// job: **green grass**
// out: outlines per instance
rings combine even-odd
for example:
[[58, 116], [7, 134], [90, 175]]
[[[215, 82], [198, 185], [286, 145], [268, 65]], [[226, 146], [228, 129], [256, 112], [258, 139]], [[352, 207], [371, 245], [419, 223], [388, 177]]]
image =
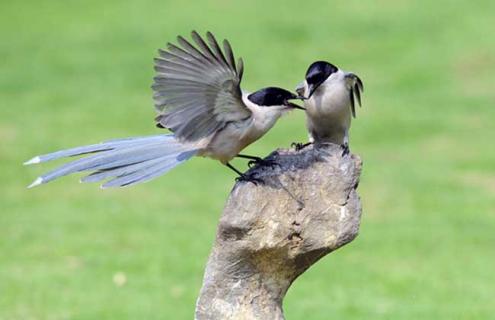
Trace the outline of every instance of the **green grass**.
[[[127, 189], [102, 191], [95, 185], [80, 185], [74, 175], [30, 191], [24, 187], [50, 166], [24, 168], [21, 163], [36, 154], [112, 138], [155, 133], [151, 96], [152, 60], [157, 48], [194, 28], [229, 38], [235, 50], [245, 61], [244, 89], [250, 90], [272, 84], [294, 89], [311, 61], [323, 58], [359, 74], [365, 82], [364, 104], [351, 131], [351, 148], [365, 160], [360, 192], [364, 209], [360, 235], [353, 243], [323, 259], [293, 284], [284, 303], [287, 319], [495, 319], [495, 147], [495, 46], [494, 1], [482, 1], [302, 1], [191, 1], [23, 1], [1, 1], [0, 7], [0, 319], [191, 319], [205, 264], [225, 198], [233, 185], [233, 174], [215, 162], [197, 158], [154, 182]], [[249, 153], [265, 155], [275, 148], [305, 139], [304, 114], [295, 112], [281, 120], [267, 136], [248, 149]], [[120, 271], [128, 278], [124, 286], [116, 286], [112, 279]]]

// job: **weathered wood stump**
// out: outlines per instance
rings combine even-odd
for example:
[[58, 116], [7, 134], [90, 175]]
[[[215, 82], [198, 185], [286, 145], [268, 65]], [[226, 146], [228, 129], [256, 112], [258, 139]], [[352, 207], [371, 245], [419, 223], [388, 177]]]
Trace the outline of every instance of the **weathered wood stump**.
[[357, 190], [362, 164], [360, 158], [353, 155], [342, 155], [342, 150], [339, 146], [331, 144], [322, 148], [307, 147], [300, 151], [288, 150], [277, 150], [266, 159], [276, 161], [276, 166], [255, 166], [247, 173], [265, 181], [257, 185], [250, 182], [238, 182], [230, 194], [218, 226], [217, 235], [205, 272], [203, 285], [197, 302], [195, 318], [199, 320], [242, 319], [248, 320], [255, 319], [271, 320], [284, 319], [282, 301], [289, 287], [296, 278], [325, 255], [352, 241], [358, 235], [361, 213], [361, 206]]

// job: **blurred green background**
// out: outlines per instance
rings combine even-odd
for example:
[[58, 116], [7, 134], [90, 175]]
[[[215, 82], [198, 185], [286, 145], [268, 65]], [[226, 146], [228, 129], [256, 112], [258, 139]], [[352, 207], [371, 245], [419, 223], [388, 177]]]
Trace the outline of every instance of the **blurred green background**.
[[[359, 189], [364, 209], [360, 235], [353, 243], [323, 259], [294, 283], [285, 300], [286, 319], [495, 319], [495, 306], [495, 80], [495, 1], [458, 1], [220, 1], [197, 2], [173, 1], [3, 1], [0, 7], [0, 319], [191, 319], [217, 222], [225, 200], [233, 184], [234, 174], [214, 161], [195, 159], [154, 182], [126, 189], [101, 191], [95, 184], [80, 184], [74, 175], [30, 191], [24, 187], [55, 164], [24, 168], [21, 163], [36, 154], [113, 138], [156, 133], [151, 96], [152, 61], [157, 48], [194, 29], [230, 39], [235, 52], [245, 60], [244, 89], [251, 90], [273, 84], [293, 89], [313, 60], [325, 59], [359, 74], [365, 83], [364, 104], [351, 131], [351, 150], [364, 158], [364, 171]], [[281, 120], [266, 137], [248, 149], [246, 153], [262, 155], [306, 138], [303, 112], [294, 112]]]

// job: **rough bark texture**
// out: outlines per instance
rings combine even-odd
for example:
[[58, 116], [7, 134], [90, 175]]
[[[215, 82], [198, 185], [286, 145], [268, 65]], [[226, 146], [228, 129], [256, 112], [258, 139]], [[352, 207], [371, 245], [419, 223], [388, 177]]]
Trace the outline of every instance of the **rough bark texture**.
[[336, 145], [329, 145], [324, 148], [307, 147], [300, 151], [288, 150], [277, 150], [266, 159], [274, 160], [277, 164], [273, 166], [256, 166], [247, 173], [262, 179], [265, 183], [237, 182], [230, 195], [218, 226], [216, 240], [205, 271], [204, 280], [196, 308], [196, 320], [224, 319], [267, 319], [272, 320], [283, 319], [282, 301], [291, 283], [301, 274], [322, 257], [353, 240], [358, 235], [361, 213], [361, 205], [356, 189], [358, 185], [362, 164], [360, 159], [353, 155], [342, 156], [342, 149]]

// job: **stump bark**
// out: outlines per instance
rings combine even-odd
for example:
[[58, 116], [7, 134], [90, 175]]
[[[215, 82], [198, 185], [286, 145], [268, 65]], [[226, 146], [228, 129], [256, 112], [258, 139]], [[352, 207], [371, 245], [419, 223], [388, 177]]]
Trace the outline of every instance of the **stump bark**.
[[203, 284], [196, 306], [195, 319], [202, 320], [236, 319], [241, 320], [265, 319], [272, 320], [284, 319], [282, 304], [284, 296], [294, 280], [325, 255], [350, 242], [357, 236], [361, 217], [361, 204], [356, 190], [361, 172], [362, 161], [355, 155], [343, 155], [340, 146], [331, 144], [321, 148], [307, 147], [300, 151], [288, 150], [277, 150], [266, 158], [277, 163], [272, 166], [257, 166], [251, 169], [247, 173], [264, 181], [256, 185], [250, 182], [237, 182], [228, 199], [218, 226], [216, 238], [205, 272]]

